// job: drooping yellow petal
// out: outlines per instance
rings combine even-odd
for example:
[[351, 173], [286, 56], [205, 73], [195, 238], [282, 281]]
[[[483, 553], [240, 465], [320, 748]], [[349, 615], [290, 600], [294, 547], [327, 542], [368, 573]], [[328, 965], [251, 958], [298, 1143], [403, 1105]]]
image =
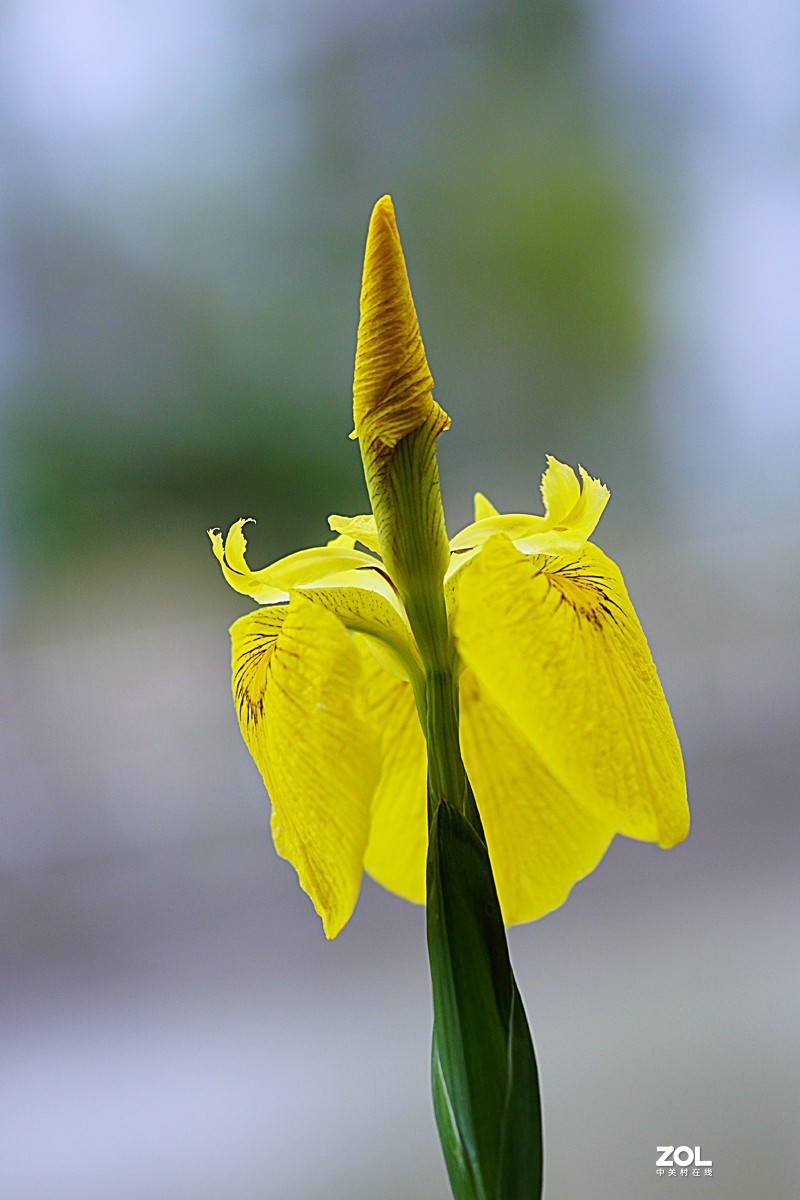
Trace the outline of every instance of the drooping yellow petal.
[[427, 760], [425, 743], [410, 684], [392, 676], [367, 657], [364, 661], [367, 695], [370, 714], [381, 741], [381, 776], [372, 803], [370, 833], [364, 863], [366, 871], [385, 888], [413, 902], [424, 903], [427, 842]]
[[365, 458], [383, 459], [403, 437], [419, 428], [433, 415], [439, 432], [449, 426], [449, 418], [432, 398], [433, 380], [428, 367], [412, 297], [391, 199], [385, 195], [374, 207], [368, 232], [363, 271], [354, 388], [354, 425]]
[[330, 528], [339, 534], [353, 539], [375, 553], [380, 555], [380, 546], [375, 518], [373, 514], [350, 517], [331, 515], [328, 519]]
[[332, 614], [296, 594], [289, 607], [261, 609], [242, 618], [232, 625], [234, 694], [242, 735], [261, 773], [272, 801], [272, 830], [277, 851], [294, 865], [302, 887], [312, 900], [329, 938], [335, 937], [351, 915], [358, 895], [369, 828], [370, 803], [379, 777], [379, 744], [365, 713], [360, 684], [362, 670], [359, 653], [353, 639]]
[[475, 672], [482, 687], [511, 718], [564, 789], [601, 822], [629, 836], [670, 846], [687, 836], [689, 819], [681, 754], [670, 715], [645, 638], [616, 565], [590, 543], [572, 557], [523, 556], [503, 536], [490, 540], [460, 576], [455, 626], [461, 657]]
[[329, 545], [298, 551], [262, 569], [254, 571], [249, 568], [246, 561], [247, 544], [242, 527], [253, 519], [241, 519], [230, 528], [223, 547], [220, 531], [215, 529], [208, 531], [214, 554], [219, 562], [226, 580], [234, 590], [251, 597], [262, 604], [273, 604], [287, 601], [290, 589], [300, 586], [308, 586], [321, 581], [338, 572], [362, 566], [373, 567], [376, 560], [355, 548], [345, 539], [336, 539]]
[[467, 668], [461, 679], [461, 741], [464, 759], [484, 827], [504, 921], [513, 924], [536, 919], [563, 903], [574, 884], [593, 870], [603, 856], [616, 830], [593, 817], [555, 780], [529, 742], [479, 684], [473, 672]]

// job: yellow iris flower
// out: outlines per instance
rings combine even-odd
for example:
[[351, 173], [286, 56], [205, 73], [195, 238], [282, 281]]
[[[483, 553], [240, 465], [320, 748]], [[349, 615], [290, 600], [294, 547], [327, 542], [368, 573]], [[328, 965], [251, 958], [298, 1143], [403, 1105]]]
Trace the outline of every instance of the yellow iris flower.
[[[426, 745], [418, 711], [423, 711], [426, 664], [410, 613], [409, 550], [398, 550], [398, 526], [387, 498], [388, 463], [410, 433], [427, 429], [431, 448], [450, 420], [434, 400], [390, 200], [386, 196], [374, 211], [367, 244], [353, 411], [375, 515], [328, 519], [335, 536], [325, 545], [295, 553], [261, 570], [249, 569], [243, 521], [237, 521], [224, 540], [217, 529], [208, 532], [227, 583], [263, 606], [233, 624], [233, 690], [241, 731], [272, 799], [272, 833], [278, 853], [292, 862], [330, 937], [336, 936], [353, 912], [364, 870], [385, 887], [413, 902], [424, 903], [427, 838]], [[617, 565], [589, 540], [610, 496], [602, 483], [549, 457], [541, 485], [545, 515], [500, 515], [480, 493], [475, 498], [475, 521], [451, 540], [434, 572], [443, 591], [458, 684], [461, 752], [483, 824], [504, 920], [508, 924], [534, 919], [562, 904], [574, 883], [593, 871], [616, 833], [670, 847], [687, 836], [689, 817], [680, 747], [649, 650]], [[405, 532], [406, 541], [427, 533], [416, 528]]]

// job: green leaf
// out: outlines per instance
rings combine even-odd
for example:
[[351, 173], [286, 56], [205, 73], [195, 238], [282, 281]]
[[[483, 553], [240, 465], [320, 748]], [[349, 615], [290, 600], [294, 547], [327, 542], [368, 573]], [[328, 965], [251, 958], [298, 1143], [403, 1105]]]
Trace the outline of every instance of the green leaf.
[[532, 1041], [509, 959], [506, 937], [486, 845], [463, 814], [444, 800], [434, 810], [430, 831], [427, 883], [428, 945], [433, 989], [434, 1019], [432, 1077], [435, 1115], [455, 1200], [539, 1200], [542, 1186], [542, 1131], [537, 1069]]

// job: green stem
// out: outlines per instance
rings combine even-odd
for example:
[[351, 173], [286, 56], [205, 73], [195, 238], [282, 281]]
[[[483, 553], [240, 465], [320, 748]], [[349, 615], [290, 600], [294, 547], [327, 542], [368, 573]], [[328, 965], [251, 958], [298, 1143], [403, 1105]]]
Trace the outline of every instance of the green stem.
[[426, 710], [425, 731], [428, 749], [429, 772], [429, 821], [437, 804], [446, 799], [460, 811], [464, 811], [467, 788], [465, 771], [460, 753], [458, 699], [452, 670], [429, 670], [426, 676]]
[[435, 1113], [454, 1200], [537, 1200], [541, 1196], [543, 1159], [541, 1114], [536, 1060], [531, 1037], [509, 959], [505, 932], [485, 843], [458, 811], [445, 801], [437, 805], [431, 825], [427, 873], [427, 926], [434, 1009], [432, 1076]]
[[435, 455], [436, 426], [429, 421], [397, 443], [389, 460], [366, 472], [385, 563], [401, 595], [425, 675], [411, 678], [428, 752], [428, 793], [427, 928], [434, 1008], [432, 1075], [435, 1114], [455, 1200], [534, 1200], [541, 1195], [542, 1167], [541, 1119], [535, 1055], [508, 954], [505, 930], [482, 825], [463, 763], [459, 735], [458, 657], [448, 621], [443, 584], [449, 556]]

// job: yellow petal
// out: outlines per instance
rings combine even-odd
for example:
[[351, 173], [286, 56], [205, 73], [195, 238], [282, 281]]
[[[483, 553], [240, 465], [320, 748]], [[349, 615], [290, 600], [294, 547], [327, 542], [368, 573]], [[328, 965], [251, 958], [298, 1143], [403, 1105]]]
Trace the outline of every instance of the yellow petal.
[[353, 548], [346, 540], [335, 539], [333, 544], [298, 551], [265, 568], [254, 571], [249, 568], [246, 561], [247, 544], [242, 527], [252, 519], [241, 519], [232, 526], [225, 540], [224, 549], [220, 532], [214, 529], [208, 531], [214, 553], [230, 586], [240, 593], [247, 595], [263, 604], [272, 604], [287, 601], [290, 589], [319, 582], [338, 572], [362, 566], [372, 568], [376, 561], [370, 556]]
[[555, 535], [547, 528], [546, 517], [523, 514], [500, 514], [495, 511], [492, 515], [485, 515], [450, 539], [450, 557], [445, 577], [445, 587], [448, 611], [452, 609], [458, 586], [457, 577], [466, 565], [473, 560], [487, 542], [501, 533], [516, 545], [522, 543], [529, 544], [533, 538], [541, 545], [550, 546]]
[[396, 679], [367, 658], [365, 665], [370, 713], [381, 740], [382, 771], [372, 804], [370, 833], [364, 864], [369, 874], [385, 888], [414, 903], [424, 903], [427, 844], [427, 760], [425, 743], [410, 684]]
[[329, 548], [334, 548], [340, 550], [345, 549], [350, 550], [354, 548], [355, 542], [355, 538], [338, 534], [326, 541], [325, 545]]
[[362, 670], [357, 646], [333, 615], [296, 595], [288, 608], [261, 609], [238, 620], [232, 627], [234, 696], [243, 737], [261, 773], [272, 802], [272, 831], [278, 853], [293, 863], [302, 886], [312, 900], [329, 938], [335, 937], [351, 915], [358, 896], [369, 827], [369, 809], [379, 772], [378, 742], [365, 714], [359, 685]]
[[421, 675], [422, 670], [417, 649], [406, 620], [403, 609], [390, 584], [380, 572], [360, 569], [338, 573], [323, 583], [309, 588], [297, 588], [298, 592], [315, 604], [335, 614], [348, 630], [364, 635], [372, 651], [387, 669], [400, 678], [408, 680]]
[[[580, 495], [571, 510], [558, 520], [550, 512], [547, 517], [554, 523], [554, 530], [562, 535], [560, 545], [563, 550], [577, 548], [592, 535], [610, 498], [610, 491], [599, 480], [590, 476], [580, 465], [581, 486]], [[549, 463], [553, 464], [557, 461], [550, 458]], [[524, 546], [517, 546], [525, 552]]]
[[529, 742], [480, 686], [473, 672], [467, 668], [461, 679], [461, 740], [464, 759], [484, 827], [505, 924], [534, 920], [563, 903], [574, 884], [593, 870], [603, 856], [615, 832], [613, 827], [594, 818], [555, 780]]
[[380, 460], [406, 435], [419, 428], [432, 416], [438, 433], [449, 426], [449, 418], [432, 398], [433, 380], [428, 367], [412, 298], [391, 199], [385, 195], [374, 207], [368, 231], [363, 272], [354, 385], [354, 418], [356, 430], [365, 459]]
[[476, 492], [474, 496], [474, 511], [475, 523], [489, 517], [499, 515], [498, 511], [492, 503], [481, 492]]
[[373, 514], [352, 517], [346, 517], [331, 515], [328, 519], [330, 528], [339, 534], [359, 542], [368, 549], [380, 555], [380, 547], [375, 518]]
[[540, 484], [540, 489], [544, 503], [548, 522], [557, 525], [564, 522], [580, 498], [580, 485], [573, 469], [551, 456], [546, 456], [547, 467]]
[[479, 548], [500, 532], [513, 542], [521, 539], [548, 533], [549, 527], [545, 517], [526, 514], [496, 514], [491, 516], [487, 516], [466, 527], [451, 539], [450, 544], [451, 551], [463, 552]]
[[[231, 587], [243, 594], [249, 595], [265, 604], [272, 604], [284, 601], [288, 598], [284, 591], [269, 584], [256, 572], [252, 572], [245, 567], [245, 571], [237, 571], [227, 562], [226, 551], [219, 529], [209, 529], [208, 533], [214, 554], [220, 564], [224, 577]], [[244, 537], [240, 529], [247, 521], [242, 519], [230, 530], [226, 541], [231, 543], [235, 560], [237, 556], [236, 540], [232, 541], [231, 536], [236, 529], [244, 542]]]
[[468, 551], [478, 548], [498, 534], [504, 534], [524, 554], [562, 554], [579, 549], [594, 531], [610, 497], [608, 489], [579, 466], [581, 485], [572, 468], [548, 455], [548, 466], [542, 478], [541, 489], [546, 509], [545, 516], [521, 514], [488, 514], [478, 517], [476, 507], [476, 522], [464, 529], [451, 540], [450, 549], [464, 556], [461, 565], [468, 560]]
[[[448, 612], [450, 612], [456, 589], [454, 577], [469, 560], [477, 553], [479, 546], [471, 536], [471, 532], [476, 526], [472, 524], [450, 541], [450, 558], [445, 577], [445, 592]], [[480, 491], [474, 494], [475, 524], [500, 515], [494, 505]]]
[[645, 638], [617, 566], [590, 543], [572, 557], [523, 556], [503, 537], [492, 539], [461, 575], [455, 624], [461, 656], [475, 672], [483, 688], [525, 735], [556, 780], [599, 821], [627, 835], [670, 846], [687, 836], [689, 819], [682, 759], [671, 718]]

